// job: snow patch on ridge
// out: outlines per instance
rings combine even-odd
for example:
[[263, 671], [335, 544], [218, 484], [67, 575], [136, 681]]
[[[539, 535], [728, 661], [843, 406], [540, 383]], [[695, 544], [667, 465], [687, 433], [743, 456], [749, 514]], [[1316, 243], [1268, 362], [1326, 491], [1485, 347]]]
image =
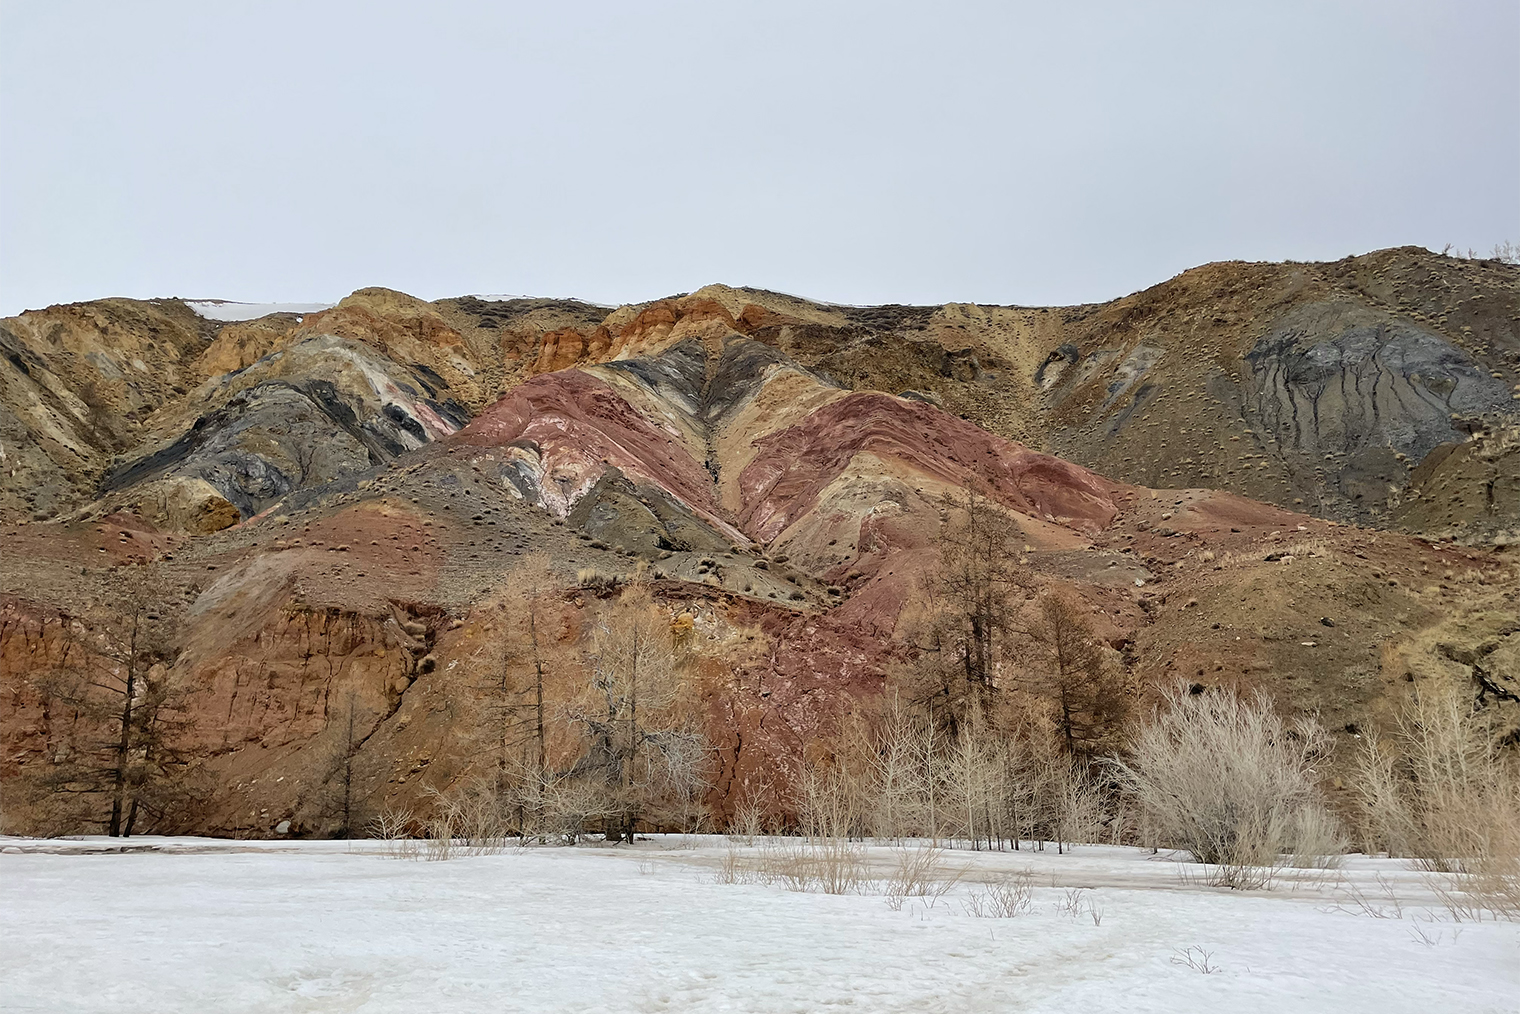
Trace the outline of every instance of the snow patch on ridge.
[[279, 313], [302, 314], [316, 312], [332, 308], [335, 303], [249, 303], [221, 300], [188, 300], [184, 303], [203, 318], [224, 322], [239, 322], [255, 320], [271, 314]]

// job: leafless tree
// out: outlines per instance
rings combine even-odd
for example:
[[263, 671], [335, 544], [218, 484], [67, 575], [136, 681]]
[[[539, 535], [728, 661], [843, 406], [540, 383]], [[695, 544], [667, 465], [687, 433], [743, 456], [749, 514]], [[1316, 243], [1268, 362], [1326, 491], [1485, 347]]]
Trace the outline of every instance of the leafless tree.
[[566, 709], [567, 718], [583, 733], [583, 751], [572, 771], [599, 786], [606, 801], [606, 838], [632, 841], [636, 827], [644, 818], [687, 820], [700, 786], [707, 750], [704, 738], [688, 724], [680, 706], [689, 695], [683, 664], [674, 647], [670, 619], [638, 585], [616, 602], [603, 607], [588, 630], [586, 650], [587, 683]]
[[1049, 704], [1055, 726], [1067, 756], [1086, 763], [1118, 748], [1130, 707], [1120, 674], [1111, 663], [1082, 606], [1067, 595], [1053, 591], [1042, 596], [1036, 608], [1034, 621], [1028, 625], [1030, 648], [1022, 669], [1021, 686]]
[[953, 738], [961, 721], [975, 708], [987, 714], [995, 709], [999, 692], [1007, 689], [1012, 657], [1025, 634], [1020, 618], [1021, 605], [1030, 595], [1034, 584], [1027, 567], [1020, 562], [1021, 532], [1015, 521], [994, 501], [972, 489], [962, 501], [948, 496], [943, 503], [936, 570], [924, 580], [924, 597], [929, 606], [918, 621], [912, 639], [917, 650], [916, 662], [901, 674], [900, 687], [911, 702], [929, 707], [935, 722]]
[[497, 786], [504, 803], [514, 809], [517, 826], [523, 834], [532, 833], [541, 822], [544, 794], [549, 782], [548, 745], [549, 718], [545, 686], [548, 669], [543, 627], [544, 591], [548, 584], [548, 557], [535, 553], [515, 568], [509, 579], [509, 592], [486, 612], [494, 630], [471, 660], [476, 689], [483, 701], [482, 713], [489, 735], [499, 748]]
[[111, 572], [97, 601], [83, 616], [65, 618], [66, 643], [59, 664], [39, 679], [39, 687], [50, 701], [71, 713], [65, 742], [59, 743], [42, 782], [49, 792], [96, 801], [105, 814], [97, 818], [110, 836], [130, 836], [145, 818], [153, 823], [170, 816], [182, 798], [189, 759], [182, 747], [188, 691], [176, 668], [183, 597], [155, 564], [122, 566]]
[[319, 789], [318, 810], [321, 819], [330, 826], [334, 838], [347, 838], [369, 822], [360, 816], [355, 790], [355, 761], [363, 742], [356, 694], [351, 691], [346, 694], [343, 710], [336, 714], [329, 712], [328, 723], [333, 732], [327, 768]]

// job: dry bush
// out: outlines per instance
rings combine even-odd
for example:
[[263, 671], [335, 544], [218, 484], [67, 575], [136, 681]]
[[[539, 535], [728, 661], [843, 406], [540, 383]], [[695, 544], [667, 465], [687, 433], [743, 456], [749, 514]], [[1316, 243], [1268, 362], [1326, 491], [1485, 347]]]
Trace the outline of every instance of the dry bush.
[[415, 837], [416, 819], [411, 810], [390, 808], [382, 811], [369, 823], [370, 838], [386, 841], [385, 854], [394, 858], [415, 859], [419, 853], [419, 846]]
[[595, 592], [609, 592], [615, 590], [624, 582], [621, 575], [604, 573], [594, 568], [581, 568], [576, 575], [576, 583], [580, 588]]
[[1520, 920], [1520, 758], [1503, 748], [1489, 715], [1450, 684], [1420, 689], [1397, 717], [1392, 735], [1386, 740], [1372, 733], [1365, 737], [1358, 782], [1368, 849], [1386, 849], [1390, 854], [1415, 858], [1431, 873], [1430, 884], [1454, 917], [1482, 918], [1482, 911]]
[[430, 790], [437, 812], [434, 818], [434, 825], [441, 821], [447, 824], [453, 837], [460, 839], [461, 846], [469, 854], [495, 854], [504, 850], [510, 833], [503, 800], [496, 785], [484, 779], [478, 779], [449, 794]]
[[1220, 966], [1213, 964], [1213, 953], [1197, 945], [1175, 950], [1170, 963], [1188, 967], [1202, 974], [1214, 974], [1222, 970]]
[[898, 911], [908, 898], [924, 898], [926, 906], [931, 908], [960, 881], [966, 871], [965, 867], [948, 871], [942, 864], [944, 849], [930, 845], [896, 850], [894, 866], [884, 886], [888, 905]]
[[1057, 910], [1075, 920], [1087, 915], [1095, 926], [1100, 926], [1104, 915], [1104, 909], [1093, 898], [1091, 888], [1071, 888], [1064, 891], [1062, 897], [1057, 903]]
[[1161, 844], [1188, 852], [1196, 862], [1211, 865], [1210, 882], [1236, 888], [1267, 887], [1289, 853], [1312, 836], [1322, 843], [1333, 820], [1324, 803], [1313, 767], [1326, 748], [1327, 738], [1318, 725], [1306, 719], [1290, 724], [1279, 717], [1263, 695], [1246, 700], [1225, 688], [1194, 695], [1181, 683], [1163, 694], [1166, 707], [1134, 735], [1131, 760], [1115, 762], [1116, 770]]
[[1071, 888], [1064, 891], [1062, 898], [1057, 903], [1058, 911], [1073, 918], [1080, 916], [1087, 906], [1087, 888]]
[[1337, 884], [1336, 897], [1341, 899], [1331, 910], [1366, 916], [1377, 919], [1403, 919], [1403, 905], [1398, 897], [1395, 886], [1387, 877], [1380, 873], [1374, 877], [1378, 892], [1374, 895], [1365, 891], [1354, 882], [1342, 876]]
[[1033, 870], [1024, 870], [1006, 874], [988, 883], [985, 889], [971, 892], [962, 902], [969, 915], [980, 918], [1013, 918], [1030, 910], [1032, 898]]
[[752, 864], [747, 863], [744, 857], [731, 841], [726, 848], [715, 876], [715, 882], [719, 884], [734, 884], [750, 882], [749, 876], [753, 869]]
[[809, 842], [826, 842], [858, 836], [863, 828], [864, 799], [867, 789], [862, 777], [837, 759], [834, 763], [805, 765], [795, 787], [797, 814], [801, 833]]
[[791, 891], [833, 894], [860, 893], [870, 882], [863, 861], [863, 849], [845, 840], [837, 839], [818, 839], [767, 849], [756, 866], [754, 880], [764, 883], [780, 883]]
[[836, 839], [811, 845], [806, 850], [814, 881], [819, 892], [829, 894], [841, 894], [859, 892], [869, 881], [862, 859], [863, 850], [859, 847]]
[[1049, 765], [1049, 770], [1044, 779], [1046, 804], [1049, 810], [1048, 823], [1059, 852], [1074, 842], [1093, 842], [1100, 836], [1106, 816], [1103, 792], [1087, 768], [1074, 766], [1063, 759]]
[[598, 778], [585, 778], [573, 773], [556, 773], [546, 776], [536, 795], [535, 834], [542, 840], [557, 838], [572, 845], [616, 815], [617, 811], [609, 795], [604, 781]]
[[908, 709], [894, 695], [860, 746], [865, 759], [864, 772], [865, 819], [876, 839], [900, 842], [906, 837], [926, 833], [933, 838], [937, 833], [933, 776], [933, 758], [936, 746], [932, 725]]
[[446, 812], [436, 814], [424, 823], [423, 854], [428, 861], [446, 861], [453, 858], [457, 848], [456, 831], [450, 815]]
[[743, 841], [747, 845], [753, 845], [756, 838], [763, 835], [766, 813], [765, 798], [769, 795], [770, 785], [763, 781], [759, 787], [748, 786], [745, 793], [736, 804], [729, 821], [727, 833], [731, 839]]
[[1307, 807], [1297, 812], [1292, 840], [1293, 850], [1289, 864], [1295, 868], [1328, 870], [1339, 868], [1351, 846], [1341, 821], [1325, 807]]
[[1030, 702], [1027, 714], [1006, 708], [998, 726], [973, 707], [950, 734], [940, 731], [924, 711], [905, 707], [890, 697], [876, 714], [857, 712], [819, 751], [825, 758], [809, 763], [794, 781], [792, 805], [804, 836], [868, 838], [898, 844], [916, 838], [977, 849], [1021, 849], [1027, 840], [1042, 850], [1049, 841], [1063, 852], [1069, 843], [1097, 841], [1110, 818], [1111, 791], [1093, 777], [1086, 765], [1072, 759], [1064, 750], [1062, 738], [1040, 702]]

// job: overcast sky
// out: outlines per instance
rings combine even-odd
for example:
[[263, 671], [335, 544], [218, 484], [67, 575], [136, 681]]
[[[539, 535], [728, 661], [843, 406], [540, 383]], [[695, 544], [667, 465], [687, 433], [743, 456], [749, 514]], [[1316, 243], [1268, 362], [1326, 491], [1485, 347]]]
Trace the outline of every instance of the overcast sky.
[[1520, 233], [1520, 2], [1451, 0], [1287, 3], [663, 2], [185, 3], [2, 0], [0, 29], [0, 313], [111, 294], [321, 302], [373, 284], [434, 298], [471, 292], [574, 296], [612, 303], [653, 298], [720, 280], [848, 303], [969, 301], [1050, 305], [1104, 299], [1145, 287], [1198, 263], [1222, 259], [1327, 259], [1399, 244], [1489, 248]]

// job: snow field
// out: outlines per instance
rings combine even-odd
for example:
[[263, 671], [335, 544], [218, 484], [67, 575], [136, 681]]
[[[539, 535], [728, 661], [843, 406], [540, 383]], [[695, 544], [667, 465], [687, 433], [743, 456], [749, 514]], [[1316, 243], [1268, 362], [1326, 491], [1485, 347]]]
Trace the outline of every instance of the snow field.
[[[965, 870], [959, 883], [932, 906], [915, 897], [893, 910], [879, 883], [845, 896], [794, 892], [776, 884], [718, 883], [728, 856], [757, 860], [767, 847], [662, 835], [637, 847], [540, 848], [432, 862], [393, 858], [379, 842], [230, 842], [190, 839], [130, 839], [134, 852], [93, 854], [118, 842], [0, 840], [0, 907], [7, 945], [0, 952], [0, 1007], [9, 1012], [398, 1011], [414, 1012], [701, 1011], [1006, 1011], [1453, 1012], [1512, 1013], [1520, 1009], [1520, 924], [1454, 922], [1404, 862], [1355, 857], [1329, 878], [1315, 870], [1270, 892], [1234, 893], [1200, 886], [1184, 864], [1137, 849], [1085, 846], [1071, 854], [946, 852], [941, 866]], [[965, 900], [1001, 875], [1030, 869], [1034, 888], [1030, 911], [1011, 919], [975, 918]], [[1371, 899], [1398, 898], [1401, 918], [1373, 918], [1347, 899], [1349, 884]], [[893, 849], [874, 845], [862, 851], [872, 876], [886, 878], [897, 858]], [[1063, 911], [1070, 890], [1079, 886], [1103, 917]]]

